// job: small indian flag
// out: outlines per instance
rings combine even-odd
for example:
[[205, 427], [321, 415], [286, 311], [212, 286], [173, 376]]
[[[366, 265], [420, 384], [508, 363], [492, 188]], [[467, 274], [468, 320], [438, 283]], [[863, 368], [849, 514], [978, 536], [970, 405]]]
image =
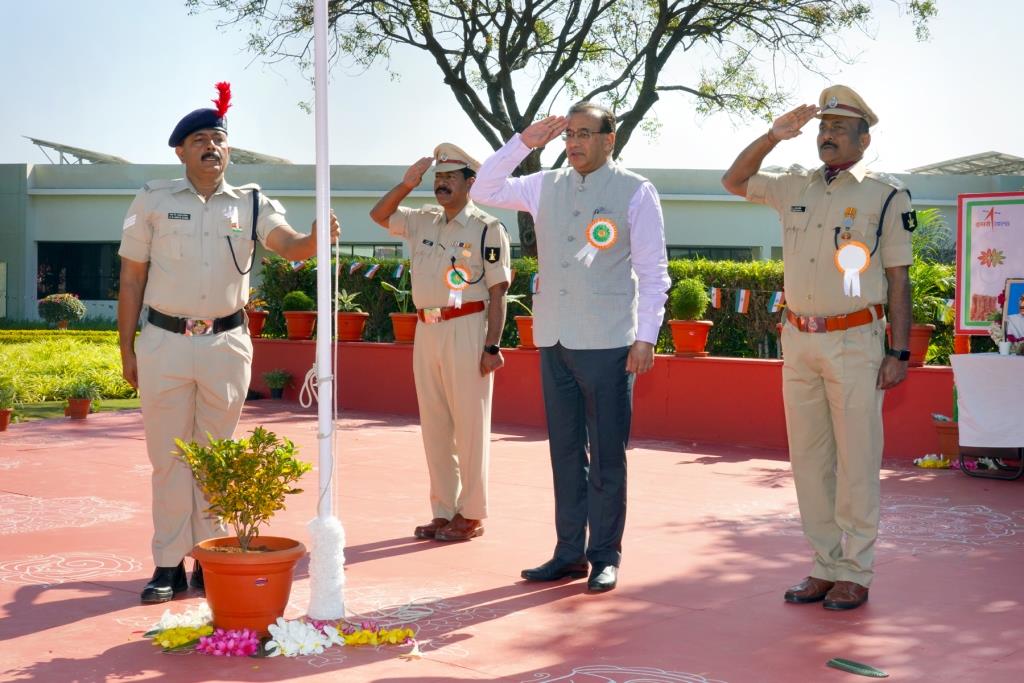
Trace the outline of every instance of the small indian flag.
[[349, 265], [349, 275], [353, 274], [363, 267], [364, 263], [356, 261]]
[[374, 264], [368, 269], [364, 275], [364, 277], [368, 279], [372, 279], [376, 275], [380, 268], [380, 264]]
[[393, 273], [393, 279], [399, 279], [404, 272], [404, 263], [399, 263], [396, 267]]
[[775, 291], [769, 299], [768, 310], [773, 313], [778, 312], [784, 306], [784, 296], [782, 291]]
[[750, 290], [744, 289], [738, 289], [736, 295], [736, 299], [735, 312], [747, 314], [749, 309], [750, 299]]
[[537, 294], [539, 291], [539, 273], [533, 273], [530, 278], [530, 290], [531, 294]]
[[714, 287], [710, 287], [709, 292], [710, 302], [713, 308], [717, 309], [721, 307], [721, 299], [722, 293], [720, 288]]

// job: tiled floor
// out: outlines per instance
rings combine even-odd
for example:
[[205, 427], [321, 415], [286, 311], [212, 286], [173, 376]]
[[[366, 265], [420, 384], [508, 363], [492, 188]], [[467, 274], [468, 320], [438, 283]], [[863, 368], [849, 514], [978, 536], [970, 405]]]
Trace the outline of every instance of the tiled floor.
[[[164, 609], [138, 604], [138, 593], [151, 572], [148, 466], [138, 412], [94, 415], [84, 422], [58, 421], [14, 425], [0, 437], [0, 681], [78, 681], [408, 681], [491, 680], [588, 683], [841, 681], [859, 678], [824, 666], [832, 656], [858, 660], [890, 672], [893, 681], [1019, 682], [1024, 679], [1024, 482], [974, 481], [955, 471], [922, 471], [895, 464], [884, 469], [882, 527], [876, 579], [868, 606], [846, 614], [782, 603], [781, 590], [805, 576], [809, 566], [785, 454], [693, 443], [637, 442], [631, 451], [629, 513], [619, 589], [605, 595], [588, 595], [583, 581], [525, 585], [518, 572], [546, 560], [553, 546], [550, 470], [543, 433], [495, 427], [490, 484], [491, 512], [485, 535], [465, 544], [445, 545], [411, 538], [412, 527], [429, 519], [426, 478], [417, 423], [387, 415], [345, 414], [339, 422], [336, 508], [348, 534], [346, 606], [350, 616], [379, 616], [415, 627], [425, 658], [408, 662], [397, 656], [409, 648], [332, 648], [321, 656], [293, 659], [221, 659], [190, 653], [165, 655], [140, 637]], [[246, 407], [242, 429], [261, 424], [298, 442], [305, 459], [316, 463], [315, 416], [290, 404], [265, 401]], [[316, 472], [267, 532], [307, 539], [305, 524], [316, 512]], [[304, 614], [309, 590], [305, 561], [298, 569], [288, 616]], [[190, 592], [169, 605], [180, 611], [201, 599]]]

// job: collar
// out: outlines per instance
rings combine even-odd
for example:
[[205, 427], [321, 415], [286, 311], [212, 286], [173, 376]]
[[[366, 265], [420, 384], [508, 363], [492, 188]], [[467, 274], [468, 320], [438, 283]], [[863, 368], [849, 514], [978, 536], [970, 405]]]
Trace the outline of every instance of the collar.
[[[237, 188], [229, 184], [226, 180], [222, 178], [221, 183], [211, 196], [215, 196], [221, 193], [226, 194], [233, 198], [237, 199], [240, 195]], [[198, 195], [198, 191], [187, 177], [175, 180], [175, 184], [171, 189], [172, 194], [185, 190], [189, 190]]]
[[[859, 183], [864, 179], [868, 172], [867, 166], [863, 157], [848, 167], [842, 168], [835, 176], [837, 179], [844, 171], [848, 173]], [[822, 165], [819, 169], [819, 175], [822, 180], [826, 180], [826, 173], [828, 169], [828, 165]]]
[[469, 199], [463, 209], [454, 217], [452, 221], [447, 221], [445, 212], [442, 206], [441, 211], [436, 221], [441, 224], [448, 224], [455, 222], [464, 227], [468, 225], [470, 218], [476, 214], [476, 208], [472, 201]]
[[611, 173], [612, 161], [610, 157], [605, 163], [605, 164], [585, 176], [580, 173], [570, 166], [571, 171], [571, 175], [574, 181], [580, 184], [584, 184], [588, 178], [593, 178], [592, 182], [604, 177]]

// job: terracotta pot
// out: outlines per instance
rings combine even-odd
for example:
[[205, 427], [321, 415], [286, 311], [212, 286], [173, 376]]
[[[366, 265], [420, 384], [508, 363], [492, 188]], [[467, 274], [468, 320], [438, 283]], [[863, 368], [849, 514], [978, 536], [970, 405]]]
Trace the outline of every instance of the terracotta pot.
[[283, 314], [285, 318], [287, 330], [287, 338], [293, 340], [303, 340], [311, 338], [318, 314], [314, 311], [284, 311]]
[[526, 349], [536, 349], [533, 336], [533, 316], [515, 316], [514, 320], [517, 326], [520, 341], [517, 348]]
[[0, 432], [6, 431], [9, 425], [13, 409], [9, 408], [0, 408]]
[[219, 628], [228, 629], [250, 628], [265, 636], [269, 634], [267, 627], [283, 615], [289, 599], [295, 564], [305, 555], [306, 549], [300, 541], [280, 537], [259, 536], [253, 539], [251, 546], [269, 548], [264, 552], [223, 552], [215, 548], [239, 548], [237, 537], [222, 537], [203, 541], [194, 547], [191, 554], [202, 565], [207, 601], [212, 611], [214, 625]]
[[363, 336], [364, 329], [369, 316], [369, 314], [364, 312], [352, 312], [340, 311], [336, 313], [337, 323], [337, 341], [361, 341]]
[[939, 449], [941, 454], [951, 461], [959, 458], [960, 453], [958, 423], [956, 422], [941, 421], [933, 420], [939, 442]]
[[64, 330], [68, 329], [69, 321], [65, 320], [61, 320], [56, 323], [56, 325], [57, 329]]
[[[908, 344], [911, 356], [909, 362], [909, 367], [918, 367], [923, 366], [927, 353], [930, 341], [930, 337], [935, 329], [935, 325], [929, 324], [911, 324], [910, 336]], [[891, 348], [891, 326], [887, 324], [886, 328], [887, 336]]]
[[412, 343], [414, 340], [418, 319], [417, 313], [402, 313], [396, 312], [389, 314], [391, 318], [395, 343]]
[[68, 405], [65, 410], [65, 415], [72, 419], [86, 419], [90, 411], [91, 399], [73, 398], [68, 398]]
[[970, 353], [970, 335], [954, 335], [954, 354], [965, 354]]
[[713, 321], [697, 321], [669, 320], [676, 357], [703, 357], [709, 355], [705, 349], [708, 335], [713, 325]]
[[264, 311], [247, 311], [249, 337], [258, 338], [262, 336], [262, 331], [265, 325], [266, 320], [268, 316], [268, 312]]

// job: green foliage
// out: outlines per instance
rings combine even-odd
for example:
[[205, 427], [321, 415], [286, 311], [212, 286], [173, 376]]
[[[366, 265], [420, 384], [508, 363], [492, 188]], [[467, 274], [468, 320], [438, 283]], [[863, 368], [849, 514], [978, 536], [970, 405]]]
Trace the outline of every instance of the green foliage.
[[336, 296], [337, 311], [348, 312], [363, 312], [362, 307], [355, 301], [361, 292], [355, 292], [349, 293], [346, 289], [341, 289]]
[[117, 344], [118, 340], [118, 333], [114, 331], [70, 329], [56, 332], [50, 327], [35, 329], [0, 329], [0, 345], [64, 338], [84, 343], [108, 344], [112, 343]]
[[81, 379], [68, 384], [65, 389], [67, 399], [82, 399], [97, 400], [101, 398], [101, 388], [98, 382], [92, 379]]
[[295, 458], [297, 450], [292, 442], [258, 426], [247, 439], [211, 439], [208, 446], [176, 440], [179, 456], [192, 470], [197, 483], [210, 505], [208, 511], [233, 528], [243, 552], [247, 552], [253, 539], [258, 536], [260, 526], [268, 522], [276, 512], [285, 508], [285, 496], [302, 492], [291, 485], [313, 466]]
[[266, 311], [267, 303], [257, 288], [251, 287], [250, 286], [248, 299], [244, 308], [248, 311]]
[[12, 379], [0, 379], [0, 409], [8, 409], [13, 408], [16, 396], [16, 390]]
[[677, 282], [670, 292], [669, 297], [669, 307], [672, 319], [686, 321], [694, 321], [702, 318], [710, 302], [707, 287], [699, 280], [695, 278], [683, 278]]
[[262, 373], [262, 377], [264, 382], [269, 389], [284, 389], [290, 382], [293, 376], [287, 370], [281, 369], [273, 369]]
[[[385, 276], [380, 277], [380, 285], [394, 296], [398, 312], [405, 313], [409, 313], [412, 305], [411, 291], [409, 285], [409, 268], [403, 268], [403, 271], [396, 286], [387, 281]], [[382, 266], [381, 271], [384, 270]]]
[[[38, 319], [29, 320], [9, 318], [0, 318], [0, 332], [7, 331], [52, 330], [52, 324]], [[79, 331], [112, 331], [117, 329], [117, 322], [115, 318], [97, 317], [91, 316], [76, 323], [73, 330], [67, 330], [63, 334], [73, 334]]]
[[38, 312], [40, 317], [50, 323], [56, 323], [62, 321], [76, 322], [82, 320], [86, 314], [86, 307], [74, 293], [59, 293], [47, 296], [38, 301]]
[[316, 302], [314, 298], [304, 292], [299, 290], [288, 292], [283, 298], [282, 303], [282, 311], [289, 311], [306, 312], [316, 310]]
[[916, 260], [909, 268], [909, 275], [912, 287], [911, 300], [913, 322], [917, 324], [937, 324], [950, 322], [952, 310], [946, 302], [955, 296], [955, 275], [953, 266], [927, 261]]
[[6, 381], [16, 387], [16, 403], [30, 403], [67, 399], [73, 386], [82, 380], [95, 383], [102, 398], [128, 398], [136, 395], [135, 391], [123, 378], [117, 337], [109, 332], [105, 341], [82, 341], [79, 335], [72, 335], [65, 332], [50, 331], [46, 336], [39, 335], [31, 341], [0, 343], [0, 382]]
[[524, 294], [513, 294], [511, 295], [506, 295], [506, 301], [517, 306], [523, 310], [527, 316], [533, 316], [533, 310], [525, 303], [526, 295]]

